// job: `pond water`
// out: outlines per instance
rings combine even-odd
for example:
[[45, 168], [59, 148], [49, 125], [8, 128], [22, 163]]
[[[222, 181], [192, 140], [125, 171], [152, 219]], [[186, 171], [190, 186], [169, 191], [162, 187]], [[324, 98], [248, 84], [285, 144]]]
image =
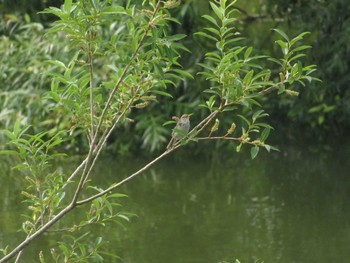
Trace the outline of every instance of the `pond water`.
[[[94, 230], [107, 239], [109, 249], [118, 255], [121, 259], [106, 258], [105, 262], [146, 263], [218, 263], [222, 261], [234, 262], [237, 257], [242, 263], [253, 262], [313, 263], [349, 262], [350, 254], [350, 212], [349, 147], [340, 147], [336, 150], [313, 150], [294, 147], [286, 147], [280, 153], [262, 154], [252, 161], [247, 155], [232, 153], [232, 157], [189, 160], [182, 151], [168, 157], [139, 177], [120, 188], [119, 192], [127, 194], [129, 198], [121, 199], [122, 210], [135, 214], [129, 223], [124, 223], [125, 228], [115, 224]], [[20, 239], [20, 235], [17, 231], [20, 227], [20, 190], [10, 185], [9, 169], [2, 168], [0, 223], [0, 245], [17, 243]], [[119, 161], [107, 157], [98, 166], [92, 180], [106, 186], [141, 166], [146, 160], [125, 160]], [[23, 262], [39, 262], [37, 255], [38, 251], [57, 246], [56, 242], [62, 234], [49, 234], [31, 245], [24, 255]], [[75, 220], [73, 216], [67, 220]]]

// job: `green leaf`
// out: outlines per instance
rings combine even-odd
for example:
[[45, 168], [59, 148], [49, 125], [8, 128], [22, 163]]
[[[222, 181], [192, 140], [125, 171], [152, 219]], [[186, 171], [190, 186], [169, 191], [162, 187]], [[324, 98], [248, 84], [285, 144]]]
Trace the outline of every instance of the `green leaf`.
[[255, 122], [257, 118], [261, 117], [261, 114], [265, 111], [263, 110], [259, 110], [255, 112], [254, 113], [252, 117], [253, 122]]
[[250, 85], [251, 83], [251, 82], [254, 72], [253, 70], [250, 70], [246, 75], [243, 80], [243, 81], [246, 85]]
[[14, 125], [14, 128], [13, 133], [17, 138], [19, 137], [20, 127], [20, 121], [18, 120], [17, 119]]
[[109, 6], [103, 9], [102, 13], [100, 14], [105, 15], [122, 14], [127, 14], [124, 8], [124, 7], [116, 5], [114, 6]]
[[154, 93], [159, 95], [168, 97], [173, 98], [173, 96], [169, 93], [163, 91], [155, 90], [151, 90], [150, 93]]
[[271, 150], [278, 151], [279, 151], [279, 149], [270, 145], [265, 144], [264, 146], [267, 151], [270, 152]]
[[218, 39], [206, 33], [202, 32], [196, 32], [195, 35], [199, 35], [212, 40], [217, 41], [215, 42], [220, 41]]
[[4, 130], [2, 131], [5, 135], [6, 136], [11, 140], [15, 140], [16, 139], [16, 135], [12, 132], [8, 130]]
[[216, 37], [221, 37], [221, 34], [219, 30], [212, 28], [204, 28], [204, 30], [206, 30], [216, 35], [218, 36]]
[[289, 59], [289, 63], [301, 57], [305, 57], [307, 55], [303, 54], [298, 54]]
[[9, 155], [18, 155], [18, 152], [13, 150], [2, 150], [1, 149], [0, 154]]
[[216, 20], [216, 19], [211, 16], [207, 15], [205, 15], [201, 16], [215, 25], [218, 26], [218, 24]]
[[279, 88], [278, 91], [278, 95], [284, 93], [285, 91], [285, 85], [284, 84], [281, 84], [277, 87]]
[[288, 54], [288, 43], [285, 42], [281, 40], [278, 40], [274, 42], [277, 43], [281, 48], [282, 52], [284, 55]]
[[291, 46], [295, 44], [297, 42], [301, 40], [302, 40], [305, 35], [310, 34], [310, 32], [304, 32], [300, 34], [291, 40], [290, 43]]
[[271, 29], [276, 32], [280, 35], [288, 42], [290, 41], [287, 35], [282, 31], [278, 29]]
[[173, 69], [171, 70], [177, 73], [183, 77], [189, 78], [190, 79], [194, 79], [192, 75], [186, 71], [178, 69]]
[[64, 69], [65, 71], [67, 67], [66, 66], [64, 63], [58, 60], [48, 60], [47, 62], [50, 64], [58, 66], [58, 67]]
[[252, 147], [250, 153], [252, 159], [254, 159], [257, 155], [259, 151], [260, 148], [259, 147], [255, 145], [255, 146]]
[[267, 139], [270, 133], [271, 129], [272, 128], [266, 127], [262, 132], [261, 137], [260, 135], [260, 140], [263, 142]]
[[72, 5], [72, 0], [65, 0], [63, 5], [63, 9], [66, 13], [70, 13]]
[[248, 47], [250, 48], [247, 48], [244, 54], [244, 60], [247, 60], [249, 57], [251, 53], [253, 48], [252, 47]]
[[269, 61], [276, 62], [274, 63], [281, 65], [279, 66], [283, 66], [283, 62], [280, 61], [280, 60], [273, 58], [268, 58]]
[[300, 46], [293, 49], [292, 48], [291, 52], [303, 51], [302, 50], [310, 49], [313, 47], [308, 45], [302, 45], [304, 46]]
[[274, 42], [276, 43], [282, 48], [283, 48], [287, 49], [288, 47], [288, 43], [281, 40], [278, 40]]
[[176, 34], [174, 35], [166, 36], [164, 39], [171, 41], [177, 41], [187, 37], [187, 35], [183, 34]]
[[[235, 22], [237, 19], [235, 18], [227, 18], [229, 14], [233, 13], [231, 12], [236, 12], [239, 10], [232, 10], [228, 12], [225, 18], [223, 18], [222, 23], [222, 24], [224, 27], [231, 23]], [[230, 28], [234, 29], [233, 27]]]
[[125, 194], [117, 193], [113, 193], [115, 194], [108, 195], [107, 199], [108, 197], [108, 199], [111, 198], [116, 198], [129, 197]]
[[220, 8], [213, 3], [214, 2], [209, 2], [210, 5], [212, 9], [219, 19], [222, 20], [224, 16], [224, 10], [221, 8]]
[[240, 117], [243, 121], [247, 123], [248, 126], [252, 125], [251, 124], [249, 120], [244, 116], [239, 114], [238, 117]]
[[309, 109], [308, 111], [309, 113], [313, 113], [323, 111], [323, 110], [325, 106], [325, 104], [320, 104], [322, 105], [315, 106]]

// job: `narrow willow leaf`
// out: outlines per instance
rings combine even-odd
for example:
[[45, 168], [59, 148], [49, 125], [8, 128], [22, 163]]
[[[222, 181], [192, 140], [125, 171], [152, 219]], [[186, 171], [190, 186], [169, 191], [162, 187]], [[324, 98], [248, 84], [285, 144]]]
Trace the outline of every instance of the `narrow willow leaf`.
[[173, 71], [184, 77], [191, 79], [195, 78], [191, 75], [191, 74], [186, 71], [178, 69], [172, 69], [172, 71]]
[[258, 117], [259, 118], [264, 111], [265, 110], [259, 110], [255, 112], [254, 113], [252, 117], [253, 121], [254, 123]]
[[214, 28], [204, 28], [204, 30], [206, 30], [218, 36], [219, 38], [221, 35], [220, 31]]
[[4, 154], [9, 155], [18, 155], [18, 152], [13, 150], [2, 150], [1, 149], [0, 154], [3, 154], [6, 155]]
[[305, 35], [310, 34], [310, 32], [304, 32], [302, 33], [291, 40], [290, 43], [291, 46], [295, 44], [297, 42], [301, 40], [302, 40]]
[[283, 66], [283, 64], [280, 60], [273, 58], [268, 58], [268, 60], [280, 65], [281, 66]]
[[72, 4], [72, 0], [65, 0], [63, 5], [63, 9], [66, 13], [70, 13], [71, 11]]
[[[225, 17], [222, 21], [222, 25], [225, 26], [226, 26], [231, 23], [235, 22], [237, 19], [235, 18], [229, 18]], [[236, 10], [231, 10], [231, 11], [227, 13], [227, 17], [230, 13], [233, 13], [231, 12]], [[233, 29], [235, 28], [230, 27]]]
[[295, 52], [303, 50], [310, 49], [313, 47], [309, 45], [302, 45], [304, 46], [297, 47], [291, 50], [291, 52]]
[[252, 159], [254, 159], [257, 155], [259, 151], [260, 148], [259, 147], [255, 145], [255, 146], [252, 147], [250, 153]]
[[209, 2], [210, 5], [212, 9], [217, 16], [218, 18], [222, 20], [224, 16], [224, 10], [221, 8], [220, 8], [213, 3], [214, 2]]
[[282, 31], [278, 29], [271, 29], [276, 32], [280, 35], [288, 42], [290, 41], [287, 35]]
[[261, 134], [260, 139], [262, 142], [266, 141], [266, 140], [268, 137], [270, 133], [271, 130], [272, 129], [268, 127], [264, 129]]
[[218, 39], [206, 33], [202, 32], [197, 32], [194, 34], [202, 36], [209, 39], [216, 41], [216, 42], [219, 41]]
[[62, 62], [58, 60], [50, 60], [46, 61], [50, 64], [51, 64], [55, 65], [61, 68], [66, 70], [67, 69], [66, 65]]
[[116, 5], [114, 6], [109, 6], [103, 9], [104, 10], [100, 13], [103, 15], [107, 15], [122, 14], [127, 14], [124, 8], [124, 7]]
[[173, 41], [177, 41], [187, 37], [187, 35], [183, 34], [174, 34], [176, 35], [166, 36], [165, 39], [168, 40]]
[[163, 96], [169, 97], [173, 98], [171, 94], [163, 91], [156, 90], [152, 90], [149, 92], [153, 93]]
[[246, 75], [243, 80], [243, 83], [247, 85], [251, 84], [251, 82], [254, 72], [253, 70], [250, 70]]
[[297, 55], [292, 57], [292, 58], [289, 59], [289, 62], [291, 62], [297, 59], [302, 57], [306, 57], [306, 55], [304, 54], [297, 54]]
[[16, 120], [14, 126], [13, 132], [14, 136], [18, 138], [19, 137], [20, 127], [20, 121], [18, 120]]
[[268, 76], [270, 76], [271, 72], [270, 70], [264, 70], [260, 72], [255, 75], [252, 79], [252, 81], [254, 81], [264, 77], [264, 78]]
[[283, 54], [286, 55], [288, 52], [288, 43], [285, 42], [281, 40], [278, 40], [274, 42], [277, 43], [281, 48]]
[[207, 15], [205, 15], [201, 16], [215, 25], [218, 26], [218, 24], [216, 20], [216, 19], [211, 16]]
[[274, 41], [281, 47], [284, 48], [288, 48], [288, 43], [281, 40], [276, 40], [278, 41]]
[[281, 94], [285, 92], [285, 85], [284, 84], [280, 84], [278, 87], [278, 94]]
[[108, 199], [112, 198], [116, 198], [129, 197], [125, 194], [117, 193], [113, 193], [115, 194], [108, 195], [107, 199], [108, 197]]
[[238, 41], [244, 40], [246, 38], [242, 37], [235, 37], [237, 38], [233, 38], [229, 40], [227, 40], [225, 44], [226, 44], [226, 46], [230, 44], [234, 43]]
[[264, 146], [267, 151], [270, 152], [271, 150], [278, 151], [279, 151], [279, 149], [270, 145], [265, 144]]
[[249, 127], [251, 124], [249, 120], [244, 116], [239, 114], [238, 117], [240, 117], [245, 123], [246, 121], [246, 123]]
[[244, 56], [244, 60], [247, 60], [249, 57], [252, 51], [252, 47], [250, 47], [246, 49]]

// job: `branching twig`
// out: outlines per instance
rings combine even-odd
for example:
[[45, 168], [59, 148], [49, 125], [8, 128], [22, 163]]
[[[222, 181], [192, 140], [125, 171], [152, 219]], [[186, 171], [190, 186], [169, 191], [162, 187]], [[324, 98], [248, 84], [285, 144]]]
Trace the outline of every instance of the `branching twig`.
[[[110, 108], [113, 97], [121, 84], [144, 42], [150, 29], [153, 25], [152, 21], [160, 7], [161, 0], [159, 0], [155, 8], [143, 35], [137, 47], [123, 71], [114, 87], [110, 93], [100, 117], [100, 119], [95, 129], [93, 121], [94, 117], [93, 96], [93, 88], [92, 75], [93, 71], [92, 62], [91, 46], [89, 44], [88, 57], [89, 55], [90, 73], [90, 116], [91, 120], [90, 143], [89, 151], [86, 158], [84, 160], [77, 168], [67, 180], [67, 183], [62, 187], [66, 187], [68, 183], [77, 175], [80, 170], [84, 168], [77, 187], [70, 204], [64, 208], [55, 216], [51, 219], [39, 229], [31, 235], [29, 236], [21, 243], [0, 260], [0, 263], [5, 262], [12, 258], [22, 251], [24, 247], [25, 247], [63, 217], [82, 202], [77, 203], [78, 196], [82, 189], [84, 184], [90, 173], [100, 152], [108, 137], [126, 111], [116, 119], [112, 127], [106, 135], [101, 138], [98, 149], [95, 148], [99, 132], [101, 129], [104, 118]], [[165, 152], [134, 174], [120, 183], [124, 183], [144, 171], [150, 166], [169, 153], [170, 152]], [[129, 104], [128, 109], [131, 104]]]
[[[83, 172], [73, 197], [73, 203], [76, 202], [85, 182], [87, 179], [95, 162], [96, 158], [93, 158], [95, 145], [97, 141], [97, 138], [103, 122], [105, 116], [110, 108], [111, 103], [114, 96], [126, 75], [129, 69], [137, 55], [145, 40], [147, 36], [148, 32], [152, 26], [152, 21], [158, 11], [159, 7], [161, 1], [159, 0], [156, 7], [154, 9], [150, 20], [140, 41], [138, 45], [127, 64], [114, 87], [110, 93], [100, 117], [100, 119], [96, 128], [95, 133], [91, 141], [90, 149], [88, 154]], [[102, 144], [101, 147], [102, 149]]]
[[[159, 0], [156, 6], [153, 11], [151, 18], [147, 26], [143, 35], [134, 52], [129, 61], [126, 65], [117, 82], [114, 87], [110, 93], [103, 110], [101, 114], [99, 122], [96, 128], [97, 132], [101, 127], [102, 126], [103, 120], [109, 108], [113, 98], [116, 92], [121, 84], [131, 65], [143, 44], [147, 36], [147, 35], [153, 24], [152, 21], [154, 18], [159, 8], [161, 1], [162, 0]], [[93, 136], [92, 142], [95, 143], [97, 138], [97, 133], [96, 131], [94, 138]]]
[[[119, 182], [113, 185], [99, 193], [88, 198], [76, 202], [76, 205], [82, 205], [89, 202], [110, 192], [114, 190], [132, 179], [139, 175], [155, 163], [159, 161], [161, 159], [181, 146], [181, 142], [187, 138], [185, 136], [184, 138], [179, 140], [174, 146], [174, 147], [168, 149], [143, 167], [136, 172]], [[210, 122], [219, 112], [218, 110], [213, 112], [204, 119], [198, 124], [189, 132], [189, 137], [194, 132], [194, 136], [198, 135]]]
[[[90, 144], [91, 142], [92, 144], [92, 139], [94, 136], [94, 103], [93, 84], [93, 66], [92, 57], [91, 44], [89, 41], [88, 46], [88, 60], [90, 73], [89, 71], [90, 82], [89, 80], [90, 88], [90, 123], [91, 121], [90, 128], [90, 135], [89, 133], [90, 140]], [[90, 147], [93, 147], [93, 145], [91, 144]], [[91, 41], [91, 39], [87, 40], [90, 41]]]
[[10, 252], [0, 260], [0, 263], [3, 263], [14, 257], [18, 253], [35, 239], [39, 236], [41, 235], [49, 228], [74, 208], [75, 207], [72, 203], [66, 207], [38, 230], [30, 236], [26, 238], [26, 239]]

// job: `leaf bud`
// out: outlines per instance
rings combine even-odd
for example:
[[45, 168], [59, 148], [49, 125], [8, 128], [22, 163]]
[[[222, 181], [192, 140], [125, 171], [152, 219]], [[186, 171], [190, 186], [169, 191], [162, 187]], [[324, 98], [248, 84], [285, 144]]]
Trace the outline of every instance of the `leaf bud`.
[[294, 96], [298, 96], [299, 94], [299, 92], [291, 90], [286, 89], [285, 92], [289, 95]]
[[169, 9], [171, 9], [177, 7], [181, 4], [181, 0], [169, 0], [164, 3], [164, 8]]
[[86, 61], [84, 60], [75, 60], [75, 62], [74, 60], [75, 64], [80, 65], [85, 65], [86, 63]]
[[144, 101], [157, 101], [156, 96], [152, 95], [150, 96], [142, 96], [140, 99]]
[[144, 102], [139, 103], [134, 106], [137, 108], [144, 108], [148, 106], [149, 104], [149, 102], [148, 101], [144, 101]]
[[219, 124], [219, 119], [215, 119], [215, 122], [211, 129], [210, 134], [218, 130]]
[[232, 123], [230, 127], [227, 131], [226, 136], [231, 134], [235, 131], [236, 127], [236, 124], [234, 123]]

